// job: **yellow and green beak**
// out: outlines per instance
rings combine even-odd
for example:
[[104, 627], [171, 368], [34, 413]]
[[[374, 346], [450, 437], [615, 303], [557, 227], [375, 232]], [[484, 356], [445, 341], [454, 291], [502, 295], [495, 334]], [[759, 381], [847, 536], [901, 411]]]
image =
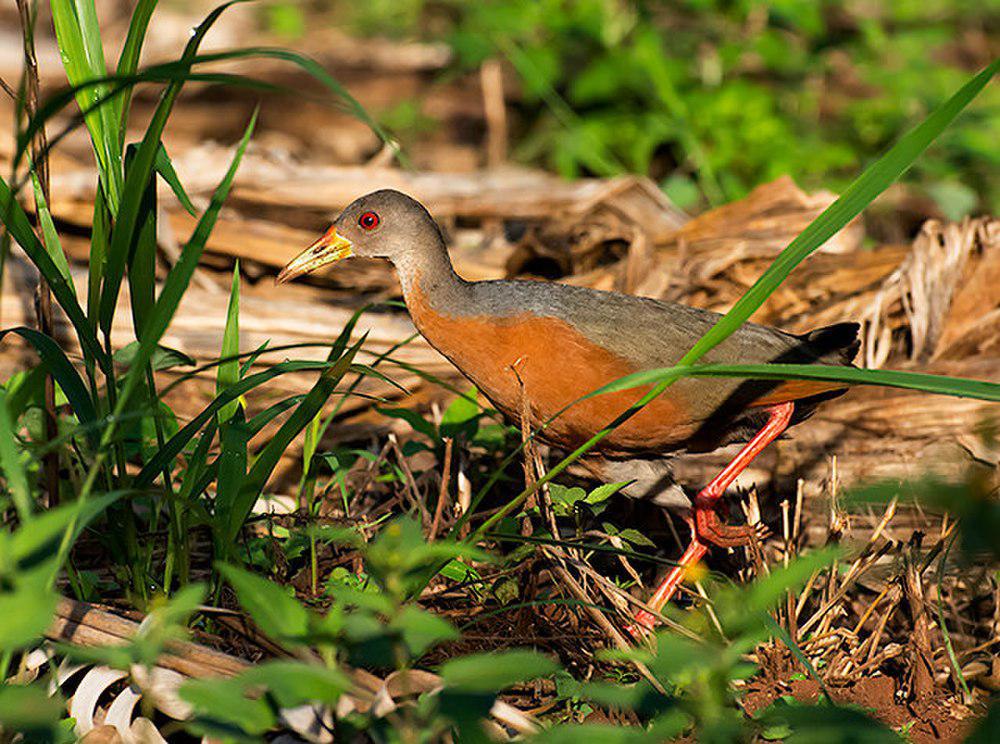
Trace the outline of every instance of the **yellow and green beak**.
[[331, 227], [326, 233], [286, 265], [278, 275], [275, 280], [277, 284], [281, 284], [303, 275], [310, 273], [325, 265], [336, 262], [353, 255], [352, 244], [349, 240], [338, 234], [335, 227]]

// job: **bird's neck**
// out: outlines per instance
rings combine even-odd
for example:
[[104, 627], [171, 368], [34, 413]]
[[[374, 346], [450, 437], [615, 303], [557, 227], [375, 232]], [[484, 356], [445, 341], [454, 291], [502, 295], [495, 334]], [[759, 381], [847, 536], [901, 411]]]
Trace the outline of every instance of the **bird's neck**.
[[401, 283], [404, 299], [412, 313], [416, 304], [433, 306], [438, 312], [451, 313], [460, 307], [468, 292], [468, 283], [455, 272], [444, 244], [433, 249], [404, 257], [396, 262], [396, 267]]

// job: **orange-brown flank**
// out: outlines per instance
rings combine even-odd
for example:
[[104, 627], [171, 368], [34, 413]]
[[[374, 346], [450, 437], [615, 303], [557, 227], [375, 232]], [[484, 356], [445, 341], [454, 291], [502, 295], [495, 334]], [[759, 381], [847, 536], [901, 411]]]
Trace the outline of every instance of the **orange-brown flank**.
[[[407, 302], [417, 328], [435, 348], [452, 361], [503, 413], [518, 422], [521, 417], [523, 394], [527, 398], [533, 426], [538, 426], [581, 396], [636, 370], [624, 360], [593, 343], [566, 322], [552, 317], [541, 317], [526, 313], [509, 317], [443, 315], [431, 308], [420, 291], [415, 288]], [[675, 399], [661, 396], [610, 434], [600, 449], [625, 452], [663, 450], [689, 437], [697, 425]], [[544, 439], [568, 448], [582, 443], [634, 403], [649, 387], [599, 395], [579, 402], [564, 411], [545, 429]]]
[[[525, 395], [531, 414], [531, 426], [538, 426], [581, 397], [618, 378], [637, 371], [632, 364], [592, 342], [565, 320], [526, 313], [505, 317], [447, 315], [433, 310], [416, 282], [407, 303], [415, 324], [428, 341], [471, 379], [502, 413], [519, 423]], [[680, 446], [696, 432], [706, 417], [694, 415], [689, 402], [668, 390], [607, 436], [598, 449], [611, 453], [659, 452]], [[612, 421], [651, 388], [646, 386], [597, 396], [573, 404], [548, 425], [542, 436], [545, 440], [563, 447], [576, 447]], [[803, 398], [840, 387], [826, 382], [788, 381], [769, 391], [752, 405], [761, 406]]]

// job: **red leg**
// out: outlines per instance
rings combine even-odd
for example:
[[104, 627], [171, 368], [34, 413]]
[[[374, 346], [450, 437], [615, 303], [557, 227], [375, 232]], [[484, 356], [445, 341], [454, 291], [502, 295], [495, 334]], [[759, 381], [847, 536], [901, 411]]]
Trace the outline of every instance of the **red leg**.
[[[696, 497], [693, 504], [693, 538], [688, 548], [648, 601], [648, 605], [658, 612], [671, 598], [691, 567], [705, 556], [709, 542], [724, 547], [748, 544], [754, 528], [725, 525], [720, 519], [717, 511], [719, 500], [738, 475], [749, 465], [758, 454], [788, 427], [794, 408], [793, 401], [770, 407], [768, 422], [743, 448], [733, 459]], [[635, 614], [635, 630], [650, 630], [655, 623], [655, 616], [643, 609]]]

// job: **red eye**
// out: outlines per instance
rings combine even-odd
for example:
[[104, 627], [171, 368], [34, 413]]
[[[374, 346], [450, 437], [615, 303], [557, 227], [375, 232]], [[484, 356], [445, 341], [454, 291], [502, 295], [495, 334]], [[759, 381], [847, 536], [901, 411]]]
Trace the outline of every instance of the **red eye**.
[[359, 226], [366, 230], [374, 230], [378, 225], [380, 220], [378, 215], [375, 212], [369, 211], [360, 215], [358, 222]]

